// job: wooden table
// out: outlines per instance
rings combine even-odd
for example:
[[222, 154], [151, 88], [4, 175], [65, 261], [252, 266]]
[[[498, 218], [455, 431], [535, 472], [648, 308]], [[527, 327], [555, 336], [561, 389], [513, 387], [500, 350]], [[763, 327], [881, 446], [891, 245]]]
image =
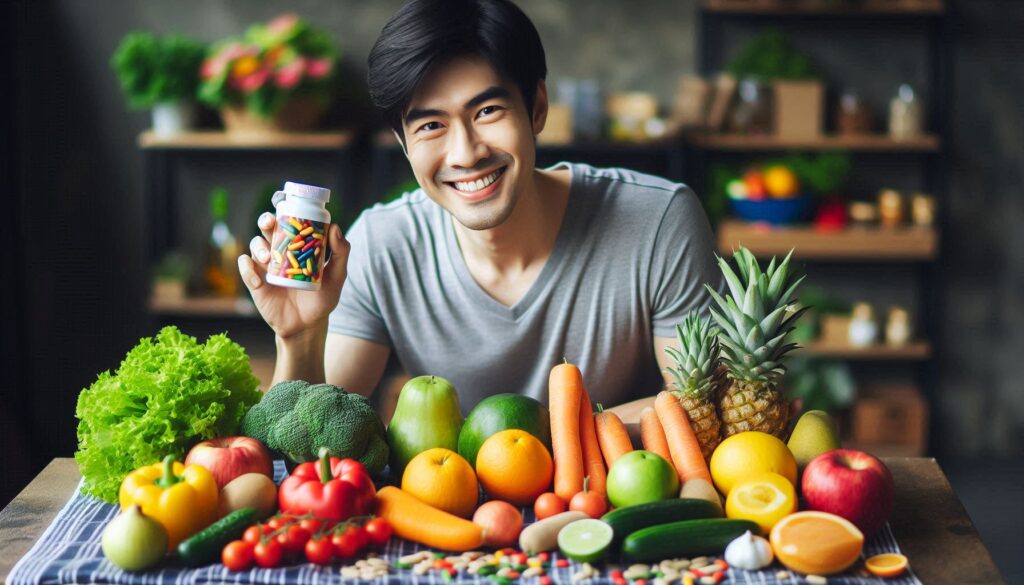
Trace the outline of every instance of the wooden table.
[[[909, 559], [914, 570], [924, 584], [957, 583], [973, 583], [989, 585], [1004, 582], [961, 503], [935, 460], [930, 458], [885, 458], [896, 480], [896, 501], [891, 523], [899, 545]], [[6, 577], [17, 560], [32, 546], [72, 494], [81, 476], [73, 459], [61, 458], [52, 461], [0, 514], [0, 585], [6, 584]]]

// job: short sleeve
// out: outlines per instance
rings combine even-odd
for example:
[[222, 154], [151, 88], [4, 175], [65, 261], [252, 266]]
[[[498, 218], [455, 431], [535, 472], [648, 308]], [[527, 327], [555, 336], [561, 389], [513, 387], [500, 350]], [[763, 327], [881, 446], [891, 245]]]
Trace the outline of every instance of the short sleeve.
[[652, 330], [655, 336], [672, 337], [676, 335], [675, 328], [691, 310], [707, 313], [711, 299], [704, 285], [709, 284], [717, 291], [722, 291], [724, 280], [715, 260], [714, 237], [706, 213], [693, 190], [684, 186], [672, 196], [658, 229], [653, 251], [650, 277]]
[[368, 222], [365, 212], [353, 225], [346, 236], [351, 246], [348, 262], [346, 282], [343, 286], [338, 305], [329, 317], [329, 333], [340, 334], [363, 339], [380, 344], [390, 346], [391, 342], [378, 300], [376, 284], [380, 281], [376, 276], [369, 251], [373, 248], [368, 236]]

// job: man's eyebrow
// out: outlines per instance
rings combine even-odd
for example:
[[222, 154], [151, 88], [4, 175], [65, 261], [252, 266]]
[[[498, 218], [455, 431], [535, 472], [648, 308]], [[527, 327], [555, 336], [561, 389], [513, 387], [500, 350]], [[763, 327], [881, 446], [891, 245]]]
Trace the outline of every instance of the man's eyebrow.
[[[511, 93], [505, 88], [498, 86], [491, 86], [467, 101], [464, 105], [464, 109], [469, 109], [489, 100], [500, 98], [507, 99], [511, 98]], [[410, 110], [405, 117], [404, 124], [409, 125], [417, 120], [429, 117], [445, 115], [443, 111], [435, 109], [414, 109]]]

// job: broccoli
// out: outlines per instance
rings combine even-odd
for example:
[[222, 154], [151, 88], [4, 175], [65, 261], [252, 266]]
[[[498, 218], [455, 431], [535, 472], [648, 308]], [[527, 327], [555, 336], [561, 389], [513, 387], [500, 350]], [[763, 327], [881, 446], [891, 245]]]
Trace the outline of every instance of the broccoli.
[[356, 459], [363, 463], [370, 473], [379, 473], [387, 462], [388, 454], [384, 425], [366, 398], [329, 384], [311, 384], [301, 381], [286, 381], [276, 385], [267, 392], [262, 401], [249, 410], [243, 422], [243, 434], [264, 441], [269, 448], [280, 453], [296, 463], [315, 460], [320, 447], [328, 447], [332, 456]]

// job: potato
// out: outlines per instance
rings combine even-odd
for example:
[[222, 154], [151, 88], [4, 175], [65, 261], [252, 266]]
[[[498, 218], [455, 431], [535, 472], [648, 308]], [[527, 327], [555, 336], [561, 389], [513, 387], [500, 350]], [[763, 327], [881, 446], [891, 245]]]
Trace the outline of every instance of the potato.
[[533, 523], [525, 527], [520, 534], [519, 539], [520, 550], [532, 553], [539, 553], [557, 548], [557, 537], [560, 530], [573, 521], [589, 518], [586, 513], [575, 511], [566, 511]]
[[258, 473], [248, 473], [240, 476], [231, 481], [220, 491], [219, 508], [222, 517], [236, 510], [244, 508], [251, 508], [255, 509], [260, 519], [266, 518], [276, 510], [278, 502], [277, 488], [272, 479], [265, 475]]

